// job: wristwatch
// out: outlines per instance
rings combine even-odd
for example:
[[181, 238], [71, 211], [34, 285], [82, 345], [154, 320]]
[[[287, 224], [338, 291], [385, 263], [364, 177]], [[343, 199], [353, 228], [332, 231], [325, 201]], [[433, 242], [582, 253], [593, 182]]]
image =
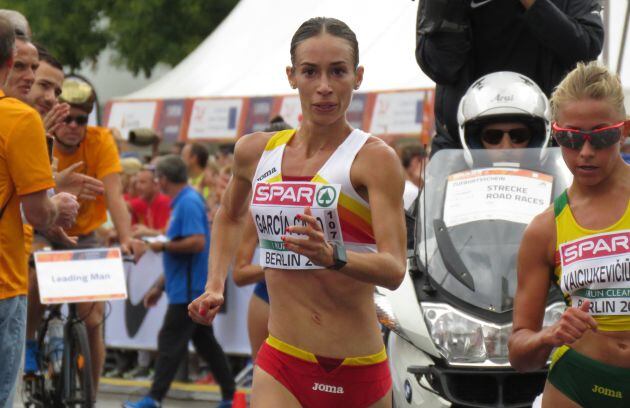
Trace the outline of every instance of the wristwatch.
[[344, 267], [347, 263], [347, 256], [345, 247], [342, 243], [334, 241], [328, 242], [332, 246], [333, 252], [333, 265], [329, 266], [328, 269], [338, 270]]

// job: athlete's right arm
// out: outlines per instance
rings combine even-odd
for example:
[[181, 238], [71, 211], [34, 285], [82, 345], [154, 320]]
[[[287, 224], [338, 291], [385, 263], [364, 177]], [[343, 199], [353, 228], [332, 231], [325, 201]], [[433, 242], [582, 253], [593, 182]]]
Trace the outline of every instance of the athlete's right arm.
[[264, 271], [262, 267], [256, 264], [252, 264], [252, 257], [258, 243], [256, 227], [252, 218], [246, 222], [243, 233], [242, 239], [237, 251], [232, 276], [237, 286], [242, 286], [257, 282], [264, 278]]
[[223, 302], [223, 294], [225, 281], [229, 266], [233, 259], [239, 244], [242, 234], [243, 220], [248, 214], [251, 185], [258, 161], [268, 138], [261, 134], [251, 134], [241, 137], [235, 147], [233, 173], [221, 200], [221, 204], [214, 218], [211, 237], [210, 259], [205, 293], [191, 303], [188, 308], [190, 317], [198, 323], [210, 325]]
[[555, 245], [555, 222], [552, 209], [549, 209], [533, 219], [526, 229], [519, 249], [517, 270], [518, 280], [514, 303], [513, 318], [513, 331], [508, 343], [510, 364], [518, 371], [527, 371], [537, 369], [544, 365], [554, 345], [546, 343], [541, 331], [550, 283], [550, 271], [554, 268]]
[[550, 274], [555, 266], [555, 246], [556, 242], [555, 223], [553, 208], [550, 208], [533, 219], [525, 231], [518, 255], [518, 283], [514, 302], [513, 321], [513, 330], [508, 343], [510, 364], [518, 371], [531, 371], [544, 367], [553, 348], [566, 344], [570, 344], [582, 336], [585, 331], [596, 326], [596, 321], [587, 313], [588, 301], [581, 309], [569, 308], [563, 314], [560, 320], [550, 327], [542, 328], [548, 293], [550, 285]]

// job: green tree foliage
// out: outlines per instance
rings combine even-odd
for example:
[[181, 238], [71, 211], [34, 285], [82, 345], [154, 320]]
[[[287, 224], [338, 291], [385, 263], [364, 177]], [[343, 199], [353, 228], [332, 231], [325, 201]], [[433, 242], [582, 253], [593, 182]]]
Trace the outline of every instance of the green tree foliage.
[[111, 40], [111, 36], [99, 22], [103, 21], [102, 3], [97, 0], [53, 0], [2, 0], [2, 8], [18, 10], [27, 17], [31, 26], [34, 41], [38, 42], [47, 47], [64, 65], [69, 66], [72, 70], [78, 69], [83, 61], [95, 62], [100, 52]]
[[118, 61], [135, 74], [142, 72], [149, 76], [153, 67], [160, 61], [174, 66], [198, 46], [228, 14], [239, 0], [110, 0], [106, 12], [110, 19], [110, 32], [114, 38], [112, 44], [118, 55]]
[[160, 62], [174, 66], [198, 46], [230, 12], [239, 0], [3, 0], [0, 7], [18, 10], [28, 18], [33, 32], [34, 40], [44, 45], [67, 66], [74, 70], [80, 67], [83, 61], [95, 62], [100, 52], [108, 45], [115, 50], [115, 63], [124, 66], [136, 75], [141, 72], [150, 77], [153, 68]]

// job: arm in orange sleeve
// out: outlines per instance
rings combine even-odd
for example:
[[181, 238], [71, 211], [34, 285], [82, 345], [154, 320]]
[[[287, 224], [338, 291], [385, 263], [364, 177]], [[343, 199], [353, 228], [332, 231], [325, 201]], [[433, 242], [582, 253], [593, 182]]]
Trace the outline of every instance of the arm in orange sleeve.
[[17, 195], [21, 196], [54, 187], [51, 167], [47, 151], [44, 129], [41, 119], [36, 111], [26, 111], [21, 118], [17, 120], [6, 145], [8, 167], [15, 185]]
[[36, 229], [45, 230], [55, 221], [57, 211], [53, 202], [48, 199], [45, 191], [49, 188], [54, 187], [54, 182], [46, 145], [44, 129], [40, 118], [34, 110], [25, 110], [21, 117], [15, 121], [15, 125], [12, 130], [6, 144], [7, 163], [15, 188], [17, 195], [21, 197], [26, 218]]
[[97, 132], [101, 132], [99, 140], [100, 140], [100, 146], [95, 152], [98, 156], [95, 160], [98, 164], [96, 171], [96, 178], [103, 181], [106, 176], [114, 173], [118, 173], [122, 172], [119, 155], [114, 139], [109, 129], [100, 128], [96, 128]]
[[120, 244], [124, 248], [129, 246], [132, 237], [131, 232], [131, 218], [126, 203], [123, 198], [122, 193], [122, 186], [119, 173], [112, 173], [107, 175], [102, 179], [105, 186], [105, 193], [106, 203], [118, 235]]

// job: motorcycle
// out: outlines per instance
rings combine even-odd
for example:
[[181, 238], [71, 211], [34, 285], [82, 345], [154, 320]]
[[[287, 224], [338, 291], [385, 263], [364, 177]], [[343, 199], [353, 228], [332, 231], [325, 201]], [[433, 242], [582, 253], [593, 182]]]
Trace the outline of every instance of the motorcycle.
[[[413, 244], [409, 250], [408, 271], [401, 286], [395, 292], [378, 287], [375, 297], [379, 319], [386, 330], [385, 336], [393, 382], [394, 407], [528, 407], [542, 391], [546, 378], [547, 368], [528, 373], [518, 373], [509, 366], [507, 344], [511, 332], [513, 302], [517, 284], [516, 264], [520, 242], [527, 224], [569, 186], [572, 178], [557, 147], [543, 149], [471, 150], [472, 160], [465, 160], [463, 150], [443, 150], [436, 153], [427, 166], [424, 189], [417, 201], [415, 221], [408, 226], [413, 235]], [[543, 326], [552, 325], [566, 309], [560, 290], [552, 286], [549, 291]]]

